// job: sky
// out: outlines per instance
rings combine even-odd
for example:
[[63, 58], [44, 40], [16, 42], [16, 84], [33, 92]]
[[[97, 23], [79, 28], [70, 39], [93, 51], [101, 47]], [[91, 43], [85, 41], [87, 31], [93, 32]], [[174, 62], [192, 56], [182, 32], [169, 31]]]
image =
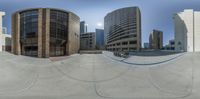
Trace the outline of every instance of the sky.
[[148, 42], [150, 32], [154, 29], [156, 29], [160, 30], [164, 32], [164, 44], [167, 44], [169, 40], [174, 39], [174, 28], [173, 15], [176, 13], [181, 12], [185, 9], [193, 9], [197, 11], [200, 11], [200, 0], [0, 0], [0, 11], [2, 11], [6, 12], [6, 16], [4, 18], [3, 25], [8, 28], [8, 32], [11, 33], [11, 16], [15, 11], [28, 8], [43, 7], [41, 8], [49, 7], [54, 8], [58, 8], [66, 10], [73, 12], [79, 16], [81, 20], [85, 20], [88, 25], [88, 31], [91, 32], [95, 31], [96, 28], [103, 28], [104, 20], [104, 16], [105, 18], [106, 14], [112, 11], [120, 8], [133, 6], [137, 6], [139, 7], [141, 11], [142, 29], [142, 42]]

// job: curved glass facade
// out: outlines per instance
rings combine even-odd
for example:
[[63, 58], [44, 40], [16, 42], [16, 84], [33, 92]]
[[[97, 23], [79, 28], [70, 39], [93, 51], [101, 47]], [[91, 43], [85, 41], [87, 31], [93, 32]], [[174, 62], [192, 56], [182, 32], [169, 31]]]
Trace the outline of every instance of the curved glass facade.
[[20, 14], [20, 42], [22, 46], [21, 48], [23, 56], [24, 55], [33, 56], [37, 56], [38, 45], [37, 41], [38, 35], [38, 10], [30, 10], [32, 11], [28, 11], [22, 12]]
[[80, 19], [78, 16], [71, 12], [60, 9], [52, 8], [33, 8], [29, 9], [23, 10], [17, 12], [12, 15], [12, 38], [13, 36], [12, 45], [12, 51], [14, 54], [21, 55], [32, 56], [44, 58], [58, 56], [70, 55], [78, 52], [80, 47], [80, 41], [79, 37], [80, 33]]
[[56, 10], [51, 10], [50, 13], [50, 56], [56, 56], [65, 55], [66, 53], [65, 54], [67, 40], [68, 34], [68, 30], [67, 32], [68, 28], [67, 29], [68, 25], [68, 14], [65, 12], [60, 11]]

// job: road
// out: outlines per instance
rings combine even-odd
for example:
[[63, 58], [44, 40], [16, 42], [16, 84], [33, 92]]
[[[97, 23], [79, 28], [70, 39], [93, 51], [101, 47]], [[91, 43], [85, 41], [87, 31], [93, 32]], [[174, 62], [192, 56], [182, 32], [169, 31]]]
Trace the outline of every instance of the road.
[[116, 57], [111, 54], [113, 53], [106, 52], [102, 54], [77, 54], [69, 56], [65, 59], [58, 61], [52, 61], [48, 59], [35, 58], [23, 56], [18, 56], [3, 52], [0, 55], [0, 99], [6, 98], [7, 99], [102, 99], [106, 98], [111, 99], [177, 99], [198, 99], [200, 96], [200, 66], [200, 53], [184, 53], [171, 55], [159, 56], [133, 56], [126, 59]]

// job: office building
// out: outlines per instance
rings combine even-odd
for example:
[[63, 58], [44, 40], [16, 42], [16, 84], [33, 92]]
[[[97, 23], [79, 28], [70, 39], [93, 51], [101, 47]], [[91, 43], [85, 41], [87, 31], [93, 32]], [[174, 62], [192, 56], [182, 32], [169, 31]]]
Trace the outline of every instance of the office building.
[[87, 23], [86, 25], [85, 21], [81, 21], [80, 24], [80, 33], [82, 34], [83, 33], [87, 33]]
[[149, 49], [149, 43], [144, 43], [144, 49]]
[[80, 49], [83, 50], [95, 50], [96, 48], [96, 37], [95, 32], [89, 32], [87, 33], [81, 34], [80, 37]]
[[9, 51], [10, 53], [11, 49], [11, 35], [9, 34], [7, 34], [7, 28], [2, 26], [4, 25], [2, 24], [3, 22], [3, 16], [5, 16], [5, 12], [0, 12], [0, 51]]
[[2, 27], [2, 33], [5, 34], [9, 34], [7, 32], [7, 28], [6, 27]]
[[175, 40], [169, 40], [169, 45], [168, 43], [169, 46], [170, 51], [171, 50], [175, 50]]
[[29, 56], [42, 57], [46, 58], [47, 57], [60, 56], [73, 54], [78, 52], [79, 50], [80, 36], [79, 38], [80, 30], [80, 18], [75, 14], [69, 11], [61, 10], [62, 9], [46, 8], [35, 8], [31, 9], [28, 9], [19, 11], [13, 14], [12, 19], [12, 48], [12, 52], [17, 55], [25, 55]]
[[150, 49], [152, 49], [159, 50], [163, 48], [163, 32], [158, 30], [154, 30], [150, 33], [149, 40], [149, 45]]
[[175, 50], [178, 51], [196, 52], [199, 52], [200, 50], [200, 19], [200, 11], [194, 11], [191, 9], [187, 9], [182, 12], [175, 14], [173, 18], [174, 18], [175, 30]]
[[114, 51], [121, 51], [125, 52], [134, 51], [139, 51], [141, 48], [141, 15], [140, 11], [138, 7], [125, 7], [127, 8], [122, 8], [109, 13], [105, 16], [104, 20], [104, 24], [105, 34], [104, 33], [105, 42], [107, 50]]
[[167, 50], [175, 50], [175, 40], [169, 40], [169, 42], [165, 47], [164, 49]]
[[5, 27], [3, 27], [3, 32], [1, 38], [2, 36], [2, 42], [1, 40], [2, 44], [2, 51], [6, 51], [11, 52], [11, 45], [12, 39], [11, 38], [11, 34], [8, 34], [7, 32], [7, 28]]
[[102, 29], [96, 29], [96, 49], [101, 50], [105, 49], [104, 40], [104, 30]]

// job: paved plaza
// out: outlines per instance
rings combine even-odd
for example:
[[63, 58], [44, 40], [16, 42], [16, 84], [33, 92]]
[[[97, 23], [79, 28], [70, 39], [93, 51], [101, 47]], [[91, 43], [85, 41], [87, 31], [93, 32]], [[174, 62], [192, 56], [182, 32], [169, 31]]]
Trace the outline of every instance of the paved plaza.
[[36, 58], [24, 56], [18, 56], [4, 52], [0, 52], [0, 99], [198, 99], [200, 96], [200, 53], [180, 53], [168, 55], [144, 56], [140, 56], [134, 55], [127, 58], [122, 58], [116, 57], [110, 52], [104, 52], [101, 54], [75, 54], [70, 56], [54, 59], [52, 58], [48, 59]]

